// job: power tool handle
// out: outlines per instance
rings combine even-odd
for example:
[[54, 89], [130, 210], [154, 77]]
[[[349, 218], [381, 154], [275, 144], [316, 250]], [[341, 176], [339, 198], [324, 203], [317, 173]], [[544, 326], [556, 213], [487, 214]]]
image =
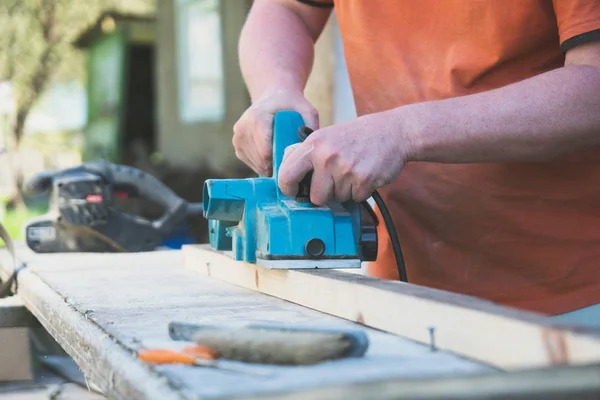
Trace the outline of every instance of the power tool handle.
[[48, 171], [44, 171], [36, 174], [27, 180], [24, 185], [23, 190], [25, 194], [32, 195], [37, 195], [43, 193], [51, 187], [55, 173]]
[[[309, 171], [305, 176], [299, 183], [298, 192], [296, 196], [296, 201], [300, 203], [310, 203], [310, 190], [312, 179], [313, 171]], [[312, 129], [305, 126], [299, 128], [297, 133], [300, 140], [303, 142], [313, 131]]]
[[153, 176], [135, 168], [126, 166], [107, 163], [106, 167], [114, 183], [120, 185], [128, 186], [136, 188], [143, 197], [157, 201], [166, 208], [167, 213], [173, 212], [183, 204], [184, 200], [179, 197], [169, 188]]

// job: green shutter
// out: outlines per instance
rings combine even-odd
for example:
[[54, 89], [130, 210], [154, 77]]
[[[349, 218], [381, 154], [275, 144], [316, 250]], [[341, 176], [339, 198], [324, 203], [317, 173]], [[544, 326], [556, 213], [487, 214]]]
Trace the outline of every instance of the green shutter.
[[122, 30], [118, 29], [110, 34], [100, 38], [89, 48], [88, 69], [88, 122], [84, 130], [85, 144], [83, 157], [86, 161], [98, 159], [105, 159], [112, 162], [119, 162], [122, 151], [121, 147], [124, 87], [127, 58], [126, 48], [127, 44], [126, 33]]

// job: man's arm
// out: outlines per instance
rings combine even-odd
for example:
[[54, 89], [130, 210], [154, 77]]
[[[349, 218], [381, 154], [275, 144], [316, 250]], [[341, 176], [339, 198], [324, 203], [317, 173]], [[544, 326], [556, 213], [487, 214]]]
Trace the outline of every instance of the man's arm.
[[314, 170], [311, 188], [311, 200], [318, 205], [333, 199], [343, 201], [350, 199], [360, 201], [369, 197], [374, 190], [393, 181], [401, 172], [406, 162], [421, 161], [446, 163], [531, 162], [547, 160], [581, 150], [600, 145], [600, 42], [591, 42], [568, 51], [565, 66], [507, 86], [486, 92], [455, 98], [412, 104], [381, 112], [363, 116], [354, 120], [315, 131], [304, 143], [295, 146], [284, 159], [279, 174], [279, 184], [283, 192], [292, 197], [296, 194], [299, 182], [310, 170]]
[[239, 51], [241, 70], [252, 99], [256, 100], [266, 91], [281, 88], [303, 92], [312, 67], [314, 56], [314, 44], [322, 31], [330, 14], [330, 9], [319, 8], [308, 6], [296, 0], [255, 0], [242, 31], [239, 43]]
[[399, 108], [390, 116], [404, 132], [399, 135], [409, 135], [412, 147], [408, 160], [454, 163], [489, 162], [528, 162], [543, 161], [595, 146], [600, 145], [600, 42], [592, 42], [569, 50], [566, 54], [565, 66], [505, 87], [482, 93], [451, 99], [421, 103]]
[[293, 109], [301, 114], [306, 125], [314, 129], [318, 129], [318, 116], [316, 110], [302, 95], [313, 64], [314, 52], [314, 43], [322, 32], [332, 9], [309, 6], [296, 0], [255, 0], [241, 34], [239, 45], [239, 52], [241, 69], [253, 103], [234, 126], [233, 144], [238, 157], [258, 173], [267, 176], [271, 173], [272, 153], [272, 123], [275, 112], [284, 109]]

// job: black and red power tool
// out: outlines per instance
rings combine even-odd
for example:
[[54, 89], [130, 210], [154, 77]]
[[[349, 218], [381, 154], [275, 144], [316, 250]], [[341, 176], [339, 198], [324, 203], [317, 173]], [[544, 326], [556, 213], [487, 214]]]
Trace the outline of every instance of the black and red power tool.
[[[174, 192], [153, 176], [136, 168], [113, 164], [103, 161], [83, 163], [76, 167], [54, 172], [43, 172], [34, 176], [25, 184], [24, 191], [28, 194], [42, 194], [50, 189], [50, 201], [48, 213], [32, 220], [25, 226], [26, 244], [34, 251], [40, 253], [73, 252], [132, 252], [149, 251], [158, 248], [162, 241], [190, 216], [202, 214], [202, 205], [198, 203], [189, 203], [178, 196]], [[161, 206], [162, 213], [159, 217], [152, 220], [129, 212], [118, 204], [125, 198], [143, 198]]]

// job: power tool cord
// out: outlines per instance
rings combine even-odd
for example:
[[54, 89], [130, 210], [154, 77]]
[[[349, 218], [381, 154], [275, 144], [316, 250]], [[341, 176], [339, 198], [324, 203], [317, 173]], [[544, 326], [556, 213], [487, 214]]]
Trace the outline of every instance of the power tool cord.
[[373, 191], [372, 196], [384, 220], [392, 245], [397, 265], [400, 280], [404, 282], [408, 282], [405, 264], [397, 232], [388, 209], [378, 191]]

